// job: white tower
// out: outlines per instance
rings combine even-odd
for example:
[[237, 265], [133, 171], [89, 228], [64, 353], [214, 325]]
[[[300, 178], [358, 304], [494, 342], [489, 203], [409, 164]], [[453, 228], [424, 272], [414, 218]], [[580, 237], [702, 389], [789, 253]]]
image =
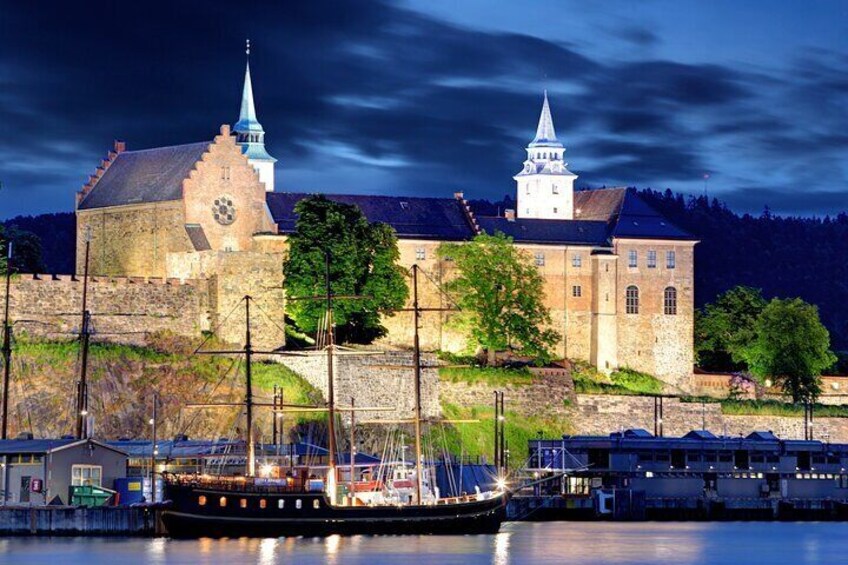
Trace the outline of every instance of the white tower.
[[562, 144], [557, 140], [551, 115], [546, 91], [535, 138], [527, 147], [527, 158], [521, 171], [513, 177], [517, 183], [517, 218], [528, 218], [570, 220], [574, 218], [573, 205], [573, 185], [577, 176], [567, 169], [567, 164], [563, 161], [565, 150]]
[[267, 192], [274, 192], [274, 171], [276, 159], [269, 155], [265, 149], [264, 138], [265, 133], [256, 116], [249, 65], [250, 43], [248, 39], [246, 51], [248, 55], [239, 120], [232, 129], [236, 135], [237, 144], [242, 146], [242, 150], [259, 175], [260, 180], [264, 185]]

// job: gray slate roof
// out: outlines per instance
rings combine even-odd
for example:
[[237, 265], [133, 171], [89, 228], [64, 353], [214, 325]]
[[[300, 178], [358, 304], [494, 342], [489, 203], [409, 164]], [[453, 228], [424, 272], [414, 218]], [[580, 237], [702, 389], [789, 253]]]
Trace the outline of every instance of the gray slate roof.
[[[337, 194], [324, 194], [326, 198], [336, 202], [358, 206], [369, 221], [386, 223], [392, 227], [401, 239], [464, 240], [474, 237], [474, 232], [464, 214], [460, 202], [452, 198], [431, 198]], [[297, 202], [310, 195], [303, 193], [267, 193], [266, 200], [273, 218], [282, 234], [294, 233], [297, 216], [293, 210]]]
[[493, 234], [499, 232], [511, 237], [518, 242], [548, 244], [569, 244], [603, 246], [608, 244], [608, 222], [598, 221], [550, 220], [540, 219], [518, 219], [511, 221], [503, 217], [482, 217], [477, 219], [481, 228], [488, 233]]
[[195, 164], [210, 145], [212, 141], [134, 151], [125, 151], [117, 155], [102, 177], [79, 205], [79, 209], [87, 209], [134, 204], [178, 200], [182, 198], [182, 181], [188, 177]]

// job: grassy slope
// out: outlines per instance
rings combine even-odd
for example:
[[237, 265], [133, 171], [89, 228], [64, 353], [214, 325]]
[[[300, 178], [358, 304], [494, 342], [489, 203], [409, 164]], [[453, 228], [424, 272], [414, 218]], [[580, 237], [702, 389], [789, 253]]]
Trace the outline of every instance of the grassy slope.
[[584, 363], [575, 363], [574, 369], [572, 373], [575, 388], [575, 392], [587, 394], [647, 395], [662, 394], [664, 385], [661, 381], [651, 375], [626, 368], [620, 369], [613, 372], [608, 376], [603, 374], [593, 367]]
[[[152, 390], [160, 392], [163, 436], [186, 431], [193, 436], [228, 434], [235, 424], [236, 409], [185, 409], [185, 404], [192, 402], [241, 400], [242, 396], [242, 368], [238, 360], [217, 356], [193, 355], [186, 344], [169, 337], [154, 343], [154, 348], [94, 343], [90, 350], [90, 410], [96, 417], [95, 432], [102, 437], [144, 437]], [[71, 431], [71, 411], [77, 375], [78, 344], [74, 342], [30, 342], [21, 338], [14, 348], [13, 383], [10, 398], [14, 433], [31, 428], [39, 435], [60, 435]], [[273, 385], [283, 386], [286, 402], [313, 403], [321, 396], [305, 381], [285, 367], [274, 363], [256, 363], [254, 367], [254, 391], [258, 400], [271, 401]], [[270, 427], [270, 412], [259, 409], [257, 425], [263, 430]], [[316, 419], [314, 414], [286, 419], [291, 422]]]

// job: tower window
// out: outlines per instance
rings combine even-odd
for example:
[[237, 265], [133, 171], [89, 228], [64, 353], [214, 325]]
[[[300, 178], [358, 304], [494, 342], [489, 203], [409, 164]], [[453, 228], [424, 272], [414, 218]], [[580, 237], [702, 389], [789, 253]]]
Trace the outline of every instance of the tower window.
[[655, 250], [649, 250], [647, 253], [647, 268], [656, 268], [657, 264], [657, 254]]
[[221, 169], [221, 179], [224, 180], [230, 180], [230, 167], [228, 166], [222, 166]]
[[553, 208], [553, 213], [556, 214], [558, 213], [558, 208], [556, 207]]
[[626, 314], [639, 314], [639, 289], [635, 286], [631, 285], [626, 288]]
[[638, 265], [638, 254], [636, 250], [628, 250], [628, 266], [631, 268], [636, 268]]
[[426, 260], [426, 249], [424, 248], [416, 248], [416, 260], [418, 261], [422, 261]]
[[582, 295], [582, 287], [579, 285], [576, 285], [572, 286], [572, 296], [575, 297], [581, 297]]
[[582, 266], [582, 256], [579, 254], [574, 254], [572, 257], [572, 267], [579, 268]]
[[534, 257], [535, 259], [535, 264], [538, 266], [544, 266], [545, 264], [545, 258], [544, 253], [540, 252], [536, 252]]
[[666, 265], [667, 269], [675, 269], [676, 265], [676, 256], [675, 251], [666, 251]]
[[664, 291], [664, 315], [677, 315], [677, 292], [676, 288], [672, 287], [667, 287]]
[[553, 185], [552, 188], [552, 194], [559, 194], [558, 186], [557, 185]]

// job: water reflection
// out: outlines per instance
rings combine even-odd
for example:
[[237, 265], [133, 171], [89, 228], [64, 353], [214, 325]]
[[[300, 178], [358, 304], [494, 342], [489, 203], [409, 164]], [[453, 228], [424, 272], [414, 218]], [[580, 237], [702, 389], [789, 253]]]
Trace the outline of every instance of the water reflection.
[[771, 565], [826, 564], [843, 563], [848, 547], [848, 523], [529, 523], [509, 524], [496, 536], [369, 536], [308, 538], [193, 540], [86, 538], [7, 538], [0, 541], [0, 563], [33, 563], [77, 565], [155, 563], [274, 563], [368, 565], [383, 563], [401, 564], [516, 565], [543, 563], [642, 565], [767, 563]]

